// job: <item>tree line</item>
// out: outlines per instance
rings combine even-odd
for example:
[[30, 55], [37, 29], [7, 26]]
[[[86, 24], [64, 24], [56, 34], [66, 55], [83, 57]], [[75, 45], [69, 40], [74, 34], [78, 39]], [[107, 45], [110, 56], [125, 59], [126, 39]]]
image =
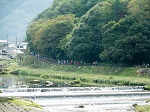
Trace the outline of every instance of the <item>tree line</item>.
[[70, 60], [68, 59], [77, 60], [82, 60], [87, 63], [96, 61], [104, 63], [115, 63], [131, 65], [136, 65], [144, 63], [150, 63], [150, 25], [149, 21], [150, 17], [149, 10], [150, 12], [149, 4], [150, 4], [149, 0], [95, 0], [54, 0], [52, 6], [41, 13], [29, 24], [27, 31], [27, 40], [30, 51], [36, 52], [45, 57], [49, 59], [61, 60], [63, 59]]

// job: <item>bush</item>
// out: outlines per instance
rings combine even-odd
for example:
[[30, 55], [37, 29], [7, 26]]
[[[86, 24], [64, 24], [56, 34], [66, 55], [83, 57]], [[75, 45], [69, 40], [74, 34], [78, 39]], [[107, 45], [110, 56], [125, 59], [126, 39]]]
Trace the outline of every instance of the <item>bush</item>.
[[145, 90], [150, 90], [150, 86], [146, 86], [142, 88]]
[[136, 107], [137, 107], [137, 104], [134, 104], [131, 106]]
[[15, 71], [10, 72], [10, 74], [15, 74], [16, 75], [20, 73], [19, 70], [15, 70]]

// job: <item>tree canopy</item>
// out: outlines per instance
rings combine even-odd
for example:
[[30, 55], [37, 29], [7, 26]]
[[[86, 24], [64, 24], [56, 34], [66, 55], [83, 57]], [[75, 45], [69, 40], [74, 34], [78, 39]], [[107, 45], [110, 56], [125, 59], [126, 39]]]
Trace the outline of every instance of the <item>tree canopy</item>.
[[150, 39], [149, 35], [150, 31], [149, 14], [149, 0], [143, 0], [145, 1], [137, 0], [75, 0], [54, 0], [52, 6], [44, 11], [28, 26], [27, 35], [27, 40], [29, 43], [30, 50], [37, 52], [42, 55], [48, 58], [55, 59], [65, 59], [82, 60], [86, 62], [92, 62], [96, 61], [110, 63], [119, 63], [131, 65], [136, 64], [142, 64], [143, 62], [150, 63]]

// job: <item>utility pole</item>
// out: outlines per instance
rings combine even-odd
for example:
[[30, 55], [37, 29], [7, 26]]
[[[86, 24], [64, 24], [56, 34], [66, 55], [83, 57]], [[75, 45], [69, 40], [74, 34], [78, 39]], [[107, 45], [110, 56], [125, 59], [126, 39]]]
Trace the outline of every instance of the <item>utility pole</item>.
[[16, 48], [17, 46], [17, 35], [16, 37]]
[[9, 38], [7, 34], [7, 46], [9, 46], [8, 38]]
[[[16, 53], [18, 53], [17, 42], [17, 35], [16, 38]], [[16, 63], [17, 61], [17, 56], [16, 58]]]

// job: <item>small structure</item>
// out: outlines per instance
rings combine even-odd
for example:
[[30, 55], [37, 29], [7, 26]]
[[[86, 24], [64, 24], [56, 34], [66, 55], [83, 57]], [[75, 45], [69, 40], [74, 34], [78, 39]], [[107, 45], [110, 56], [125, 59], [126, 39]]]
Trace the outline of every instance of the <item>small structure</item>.
[[28, 43], [26, 42], [19, 42], [21, 43], [17, 43], [16, 48], [17, 49], [22, 50], [20, 51], [26, 52]]
[[24, 54], [22, 53], [26, 52], [27, 48], [27, 44], [29, 43], [25, 42], [21, 42], [16, 44], [11, 44], [7, 42], [9, 41], [5, 40], [0, 40], [0, 59], [7, 59], [8, 60], [9, 59], [16, 58], [17, 54]]
[[8, 45], [8, 41], [6, 40], [0, 40], [0, 45], [4, 46], [2, 45]]
[[0, 58], [3, 59], [7, 59], [7, 54], [6, 49], [0, 49]]
[[3, 59], [7, 59], [7, 50], [8, 44], [7, 40], [0, 40], [0, 58]]

